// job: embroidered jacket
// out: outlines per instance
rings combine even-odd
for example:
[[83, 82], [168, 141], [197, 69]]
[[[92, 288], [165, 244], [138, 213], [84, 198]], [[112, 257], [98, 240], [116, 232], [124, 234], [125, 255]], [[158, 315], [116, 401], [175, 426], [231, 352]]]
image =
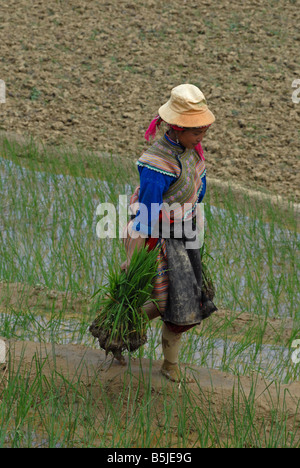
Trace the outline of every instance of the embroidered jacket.
[[162, 138], [149, 147], [142, 155], [137, 162], [140, 175], [140, 186], [137, 187], [130, 201], [131, 205], [135, 204], [135, 212], [137, 216], [133, 228], [149, 235], [158, 219], [159, 212], [164, 209], [162, 203], [168, 204], [172, 211], [172, 217], [177, 220], [187, 220], [194, 216], [197, 203], [203, 199], [206, 187], [206, 173], [205, 164], [194, 149], [187, 149], [174, 142], [165, 134]]

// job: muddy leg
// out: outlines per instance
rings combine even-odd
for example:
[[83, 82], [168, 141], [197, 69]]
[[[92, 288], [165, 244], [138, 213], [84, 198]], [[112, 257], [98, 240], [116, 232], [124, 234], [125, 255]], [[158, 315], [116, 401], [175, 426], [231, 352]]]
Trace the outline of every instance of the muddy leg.
[[162, 330], [162, 345], [164, 357], [164, 361], [161, 370], [161, 372], [165, 377], [174, 382], [179, 382], [183, 381], [186, 383], [191, 383], [195, 381], [191, 376], [187, 375], [182, 375], [179, 365], [179, 353], [182, 333], [174, 333], [170, 331], [163, 321]]

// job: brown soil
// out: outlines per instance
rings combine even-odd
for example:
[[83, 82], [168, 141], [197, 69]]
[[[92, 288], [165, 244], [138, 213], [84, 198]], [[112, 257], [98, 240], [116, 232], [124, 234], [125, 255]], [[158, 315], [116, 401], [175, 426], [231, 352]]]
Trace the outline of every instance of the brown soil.
[[[81, 345], [63, 345], [25, 341], [11, 339], [6, 341], [12, 361], [11, 366], [11, 378], [17, 373], [21, 373], [33, 382], [39, 367], [31, 364], [37, 356], [42, 364], [43, 379], [50, 382], [54, 372], [57, 377], [57, 388], [64, 388], [63, 383], [68, 382], [68, 393], [80, 382], [81, 393], [88, 392], [92, 400], [93, 416], [97, 424], [98, 437], [101, 437], [101, 430], [106, 424], [106, 407], [108, 398], [113, 406], [128, 384], [129, 391], [124, 394], [124, 406], [120, 414], [120, 422], [124, 411], [124, 419], [131, 401], [131, 395], [138, 395], [141, 401], [151, 385], [151, 407], [156, 409], [151, 415], [151, 443], [153, 447], [161, 442], [165, 405], [169, 405], [173, 408], [172, 419], [167, 426], [172, 428], [174, 446], [176, 446], [181, 407], [181, 400], [186, 394], [185, 385], [168, 381], [160, 372], [162, 362], [136, 358], [130, 360], [130, 366], [122, 366], [101, 350]], [[300, 383], [296, 382], [286, 385], [268, 381], [262, 376], [238, 376], [212, 369], [193, 366], [187, 366], [195, 379], [195, 383], [188, 384], [192, 397], [189, 409], [193, 415], [195, 405], [201, 405], [201, 411], [208, 416], [209, 407], [213, 412], [213, 426], [218, 432], [218, 445], [227, 444], [235, 430], [235, 403], [241, 411], [247, 411], [247, 401], [255, 400], [255, 412], [251, 423], [257, 431], [267, 437], [272, 428], [275, 410], [277, 419], [286, 421], [286, 430], [296, 437], [295, 428], [300, 427], [299, 401], [300, 395]], [[11, 311], [15, 313], [20, 309], [33, 311], [43, 314], [59, 312], [63, 307], [66, 317], [75, 317], [88, 312], [89, 306], [86, 297], [52, 290], [39, 286], [34, 287], [18, 283], [12, 284], [0, 283], [1, 313]], [[237, 315], [228, 310], [220, 309], [195, 330], [204, 335], [209, 330], [217, 333], [219, 338], [223, 338], [222, 329], [227, 337], [237, 341], [246, 333], [255, 341], [258, 323], [250, 314], [244, 313]], [[279, 343], [284, 346], [288, 346], [293, 335], [293, 320], [270, 318], [264, 322], [263, 343]], [[198, 429], [192, 425], [188, 428], [187, 447], [197, 446]], [[5, 386], [8, 373], [7, 369], [0, 372], [0, 391]], [[78, 440], [84, 437], [84, 421], [77, 426]], [[224, 414], [231, 422], [228, 427], [224, 422]], [[38, 422], [35, 428], [37, 437], [41, 429]], [[109, 434], [105, 433], [106, 442], [109, 446]], [[126, 363], [129, 364], [129, 357], [125, 355]], [[94, 444], [100, 443], [100, 439], [95, 439]], [[182, 362], [182, 370], [188, 365]], [[136, 440], [137, 447], [141, 441]]]
[[[56, 371], [58, 389], [64, 380], [69, 382], [67, 391], [71, 397], [72, 387], [77, 385], [80, 377], [80, 386], [82, 395], [86, 391], [92, 394], [93, 419], [97, 422], [98, 439], [94, 441], [95, 445], [101, 441], [101, 430], [107, 422], [106, 410], [108, 397], [112, 405], [116, 403], [119, 396], [124, 393], [124, 407], [121, 411], [118, 426], [121, 430], [133, 395], [138, 395], [141, 400], [151, 383], [151, 409], [156, 408], [151, 414], [151, 446], [155, 447], [162, 435], [164, 424], [164, 412], [167, 405], [173, 408], [171, 421], [166, 422], [174, 433], [174, 444], [176, 444], [181, 401], [186, 392], [185, 386], [168, 381], [160, 374], [161, 362], [155, 361], [150, 364], [148, 359], [135, 359], [130, 361], [130, 371], [125, 367], [117, 363], [107, 364], [105, 352], [78, 345], [54, 345], [46, 343], [22, 342], [18, 340], [10, 340], [6, 342], [14, 361], [12, 376], [17, 372], [26, 376], [30, 375], [30, 382], [34, 381], [38, 367], [31, 366], [37, 356], [43, 364], [43, 377], [46, 383]], [[236, 376], [216, 370], [203, 368], [188, 367], [196, 381], [188, 385], [192, 395], [191, 404], [187, 409], [192, 415], [195, 410], [193, 403], [201, 406], [201, 410], [207, 417], [209, 408], [213, 408], [214, 427], [218, 432], [219, 445], [222, 440], [228, 442], [234, 432], [234, 420], [239, 418], [235, 408], [235, 404], [242, 413], [247, 410], [247, 401], [255, 400], [255, 412], [252, 416], [251, 424], [258, 432], [267, 436], [272, 429], [272, 419], [276, 411], [278, 420], [286, 420], [286, 430], [294, 434], [297, 440], [295, 430], [300, 424], [299, 404], [300, 388], [298, 383], [286, 385], [265, 381], [262, 377]], [[198, 434], [197, 429], [187, 422], [186, 448], [196, 446]], [[78, 438], [84, 439], [85, 424], [83, 420], [77, 427]], [[233, 420], [227, 427], [223, 419], [225, 414]], [[2, 380], [0, 371], [0, 391], [5, 383], [5, 371]], [[106, 442], [109, 447], [109, 434], [105, 433]], [[61, 399], [66, 397], [61, 389]], [[123, 393], [127, 385], [130, 391]], [[138, 439], [135, 446], [139, 446], [140, 441]], [[80, 400], [76, 406], [80, 409]], [[35, 429], [39, 433], [38, 424]]]
[[[300, 78], [299, 55], [299, 8], [295, 1], [235, 0], [216, 3], [212, 1], [172, 0], [164, 3], [153, 0], [119, 1], [106, 0], [83, 2], [79, 0], [58, 1], [4, 0], [0, 4], [1, 78], [6, 84], [6, 104], [0, 104], [0, 130], [34, 137], [50, 145], [77, 145], [81, 148], [108, 152], [135, 160], [146, 146], [143, 134], [160, 106], [168, 99], [171, 88], [183, 82], [193, 83], [202, 89], [217, 119], [204, 143], [208, 176], [221, 182], [231, 182], [299, 202], [299, 135], [300, 105], [292, 102], [292, 81]], [[106, 354], [100, 350], [73, 345], [43, 345], [43, 352], [37, 343], [9, 340], [9, 347], [14, 350], [15, 368], [25, 369], [37, 349], [52, 359], [67, 374], [75, 378], [84, 356], [85, 367], [81, 377], [84, 385], [93, 393], [95, 410], [100, 420], [102, 415], [101, 392], [104, 384], [108, 395], [119, 395], [129, 371], [115, 363], [103, 372], [98, 370]], [[5, 283], [0, 285], [1, 312], [20, 307], [20, 301], [26, 299], [26, 305], [30, 310], [46, 312], [53, 304], [59, 311], [63, 306], [68, 314], [81, 313], [86, 304], [86, 298], [18, 284], [10, 285], [8, 295]], [[287, 430], [294, 429], [295, 416], [299, 428], [299, 408], [300, 388], [298, 382], [288, 385], [270, 384], [258, 376], [256, 390], [257, 411], [253, 424], [262, 425], [271, 420], [273, 401], [278, 402], [278, 411], [287, 411]], [[196, 368], [195, 373], [204, 395], [212, 395], [212, 403], [216, 409], [232, 404], [232, 392], [237, 380], [235, 376], [210, 369]], [[245, 313], [233, 318], [232, 311], [220, 310], [204, 324], [203, 333], [208, 326], [222, 329], [222, 324], [231, 320], [231, 329], [226, 333], [236, 339], [254, 326], [253, 317]], [[292, 331], [291, 320], [267, 319], [263, 342], [289, 343]], [[151, 370], [153, 394], [157, 401], [157, 415], [163, 408], [162, 387], [168, 385], [170, 390], [168, 398], [172, 401], [174, 385], [160, 376], [160, 362], [154, 362]], [[134, 385], [140, 385], [141, 362], [133, 361], [130, 372], [135, 376]], [[244, 376], [239, 381], [247, 397], [251, 392], [251, 378]], [[149, 361], [142, 360], [143, 376], [149, 377]], [[89, 381], [94, 371], [99, 372], [99, 384]], [[162, 423], [153, 415], [153, 427], [160, 427]], [[191, 430], [190, 445], [194, 442]], [[191, 384], [195, 392], [197, 384]]]
[[266, 191], [299, 201], [300, 193], [297, 178], [299, 171], [299, 137], [300, 105], [292, 102], [293, 81], [300, 78], [299, 55], [299, 9], [295, 0], [271, 2], [261, 0], [223, 1], [216, 4], [211, 0], [199, 3], [195, 0], [172, 0], [164, 4], [154, 0], [91, 1], [83, 3], [79, 0], [62, 1], [4, 0], [0, 6], [1, 27], [0, 34], [2, 56], [0, 78], [6, 82], [6, 104], [0, 104], [0, 130], [32, 135], [43, 141], [54, 145], [65, 143], [100, 151], [110, 151], [123, 157], [137, 158], [145, 146], [144, 132], [159, 106], [168, 99], [171, 88], [183, 82], [190, 82], [201, 87], [216, 118], [216, 122], [211, 129], [204, 143], [208, 173], [210, 177], [237, 182], [247, 187]]

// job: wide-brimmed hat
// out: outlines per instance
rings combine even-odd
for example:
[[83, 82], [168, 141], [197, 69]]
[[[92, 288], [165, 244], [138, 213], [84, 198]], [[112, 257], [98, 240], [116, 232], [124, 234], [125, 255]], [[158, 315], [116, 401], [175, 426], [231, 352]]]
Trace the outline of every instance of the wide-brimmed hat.
[[169, 124], [181, 127], [198, 127], [210, 125], [215, 121], [215, 116], [208, 108], [204, 95], [199, 88], [191, 84], [182, 84], [172, 89], [170, 99], [165, 104], [160, 107], [158, 112], [160, 117]]

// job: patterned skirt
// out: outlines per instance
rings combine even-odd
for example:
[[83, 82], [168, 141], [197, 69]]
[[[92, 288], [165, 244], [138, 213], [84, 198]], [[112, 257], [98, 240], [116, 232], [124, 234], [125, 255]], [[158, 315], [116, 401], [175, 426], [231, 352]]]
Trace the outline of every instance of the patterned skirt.
[[[151, 249], [159, 245], [157, 274], [154, 280], [152, 298], [155, 302], [162, 317], [169, 329], [175, 333], [181, 333], [191, 328], [213, 313], [217, 309], [213, 303], [208, 299], [202, 289], [202, 267], [201, 263], [200, 252], [188, 249], [186, 246], [184, 236], [182, 239], [162, 238], [153, 238], [145, 236], [145, 243]], [[132, 252], [137, 242], [136, 236], [136, 232], [133, 228], [133, 219], [128, 222], [123, 234], [123, 240], [126, 252]], [[138, 187], [131, 198], [130, 205], [133, 206], [137, 203], [138, 197]]]

